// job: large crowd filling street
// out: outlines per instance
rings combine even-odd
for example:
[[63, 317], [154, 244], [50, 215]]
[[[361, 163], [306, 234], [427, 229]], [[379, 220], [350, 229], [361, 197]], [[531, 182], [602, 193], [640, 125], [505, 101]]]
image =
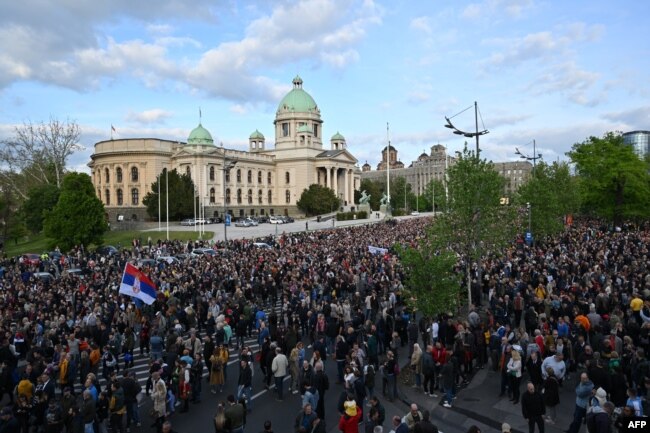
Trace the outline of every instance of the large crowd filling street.
[[[176, 432], [181, 419], [198, 410], [215, 414], [206, 430], [218, 433], [287, 432], [327, 433], [336, 428], [345, 433], [437, 433], [431, 412], [453, 410], [455, 398], [481, 368], [500, 378], [499, 396], [519, 406], [531, 433], [556, 423], [558, 411], [573, 411], [573, 422], [559, 427], [569, 433], [577, 433], [585, 422], [589, 432], [612, 433], [622, 415], [646, 415], [650, 380], [650, 282], [649, 227], [631, 224], [612, 229], [594, 220], [579, 221], [554, 238], [544, 239], [531, 246], [514, 241], [500, 254], [488, 255], [470, 271], [471, 307], [427, 318], [405, 303], [406, 272], [394, 245], [415, 246], [431, 220], [427, 218], [411, 218], [351, 227], [287, 234], [255, 240], [230, 240], [228, 244], [208, 242], [138, 241], [115, 253], [100, 254], [83, 248], [34, 260], [22, 257], [6, 259], [0, 269], [0, 366], [0, 433], [108, 433], [145, 431]], [[254, 394], [266, 390], [280, 402], [301, 395], [295, 418], [281, 426], [246, 423], [257, 407]], [[126, 263], [134, 264], [157, 286], [157, 299], [150, 305], [119, 293]], [[414, 402], [404, 413], [387, 413], [384, 404], [402, 399], [407, 376], [432, 411]], [[338, 426], [326, 425], [325, 401], [337, 401]], [[574, 377], [575, 401], [560, 401], [560, 392]], [[215, 254], [192, 255], [193, 249], [210, 246]], [[217, 396], [216, 407], [207, 404], [207, 396]], [[40, 278], [36, 273], [49, 271], [55, 278]], [[144, 362], [147, 370], [142, 378], [136, 369]], [[228, 377], [236, 380], [236, 390], [227, 387]], [[458, 273], [464, 275], [464, 264], [459, 257]], [[337, 366], [327, 374], [325, 364]], [[82, 274], [63, 272], [81, 268]]]

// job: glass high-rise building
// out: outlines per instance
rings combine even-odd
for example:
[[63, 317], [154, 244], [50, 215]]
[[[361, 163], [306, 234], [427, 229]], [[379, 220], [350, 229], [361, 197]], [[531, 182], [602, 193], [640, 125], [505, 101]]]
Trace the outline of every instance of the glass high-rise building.
[[623, 139], [625, 143], [632, 146], [637, 154], [641, 158], [650, 155], [650, 131], [631, 131], [623, 134]]

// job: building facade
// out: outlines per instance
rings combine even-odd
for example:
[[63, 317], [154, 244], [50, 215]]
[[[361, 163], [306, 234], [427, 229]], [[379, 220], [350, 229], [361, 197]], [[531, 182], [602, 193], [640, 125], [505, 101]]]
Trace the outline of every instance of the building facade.
[[319, 108], [312, 97], [302, 88], [303, 80], [297, 76], [293, 81], [293, 89], [280, 101], [274, 122], [275, 146], [267, 146], [264, 135], [256, 129], [249, 137], [249, 149], [244, 151], [215, 146], [210, 132], [200, 124], [190, 133], [186, 143], [156, 138], [112, 139], [96, 143], [89, 165], [94, 186], [98, 196], [104, 204], [110, 221], [147, 219], [146, 208], [141, 202], [164, 169], [173, 170], [190, 175], [195, 185], [196, 195], [206, 217], [222, 216], [226, 203], [231, 216], [279, 215], [301, 215], [296, 204], [304, 190], [312, 183], [330, 187], [340, 199], [343, 206], [354, 206], [354, 190], [360, 187], [360, 172], [356, 158], [348, 151], [345, 138], [338, 132], [331, 137], [329, 149], [323, 149], [323, 122]]
[[[447, 154], [445, 146], [437, 144], [430, 148], [430, 154], [424, 152], [407, 168], [397, 159], [397, 151], [391, 145], [390, 160], [390, 177], [404, 177], [407, 183], [411, 185], [413, 193], [421, 196], [425, 191], [428, 184], [433, 180], [444, 182], [446, 170], [455, 163], [457, 159]], [[506, 179], [504, 194], [511, 197], [523, 183], [528, 180], [532, 173], [532, 164], [527, 161], [513, 161], [511, 162], [499, 162], [493, 163], [495, 170]], [[378, 169], [372, 172], [370, 164], [365, 163], [362, 168], [361, 179], [386, 182], [386, 151], [385, 147], [382, 153], [382, 160], [378, 165]], [[402, 164], [400, 169], [395, 162]]]
[[633, 147], [636, 154], [642, 159], [650, 155], [650, 131], [637, 130], [639, 131], [632, 131], [623, 133], [623, 142]]

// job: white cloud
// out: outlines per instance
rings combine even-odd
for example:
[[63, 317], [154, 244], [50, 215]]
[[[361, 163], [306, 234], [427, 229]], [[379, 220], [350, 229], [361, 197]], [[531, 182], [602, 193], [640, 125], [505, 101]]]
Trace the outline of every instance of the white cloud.
[[538, 95], [545, 94], [550, 92], [554, 93], [558, 92], [567, 96], [569, 100], [579, 105], [590, 106], [596, 105], [607, 97], [602, 93], [595, 97], [589, 97], [590, 92], [600, 77], [600, 74], [580, 69], [573, 61], [555, 65], [550, 67], [529, 86], [533, 93]]
[[432, 30], [431, 25], [429, 19], [430, 18], [426, 16], [417, 17], [412, 19], [410, 24], [410, 28], [424, 33], [427, 35], [432, 35]]
[[601, 116], [602, 118], [616, 123], [622, 127], [620, 129], [624, 131], [641, 129], [643, 130], [648, 129], [648, 125], [650, 125], [650, 107], [646, 106], [642, 106], [636, 108], [615, 112], [606, 113]]
[[526, 10], [533, 7], [533, 0], [486, 0], [479, 3], [472, 3], [465, 7], [461, 13], [461, 17], [471, 20], [476, 20], [481, 19], [490, 20], [505, 15], [510, 18], [520, 18]]
[[229, 107], [231, 112], [241, 115], [246, 114], [248, 110], [247, 109], [244, 105], [240, 104], [235, 104]]
[[139, 112], [129, 112], [125, 119], [129, 122], [134, 122], [142, 124], [148, 124], [163, 123], [173, 115], [173, 113], [169, 111], [159, 108], [152, 109]]
[[[297, 62], [309, 62], [316, 68], [321, 65], [341, 69], [360, 59], [355, 47], [365, 36], [368, 28], [381, 23], [382, 9], [371, 0], [310, 0], [275, 3], [271, 12], [252, 21], [246, 28], [242, 38], [218, 43], [200, 53], [196, 62], [188, 58], [174, 60], [167, 48], [203, 49], [203, 43], [190, 35], [175, 35], [176, 28], [159, 20], [170, 18], [180, 21], [198, 19], [209, 25], [216, 22], [221, 9], [232, 14], [231, 5], [217, 6], [211, 1], [160, 0], [154, 9], [139, 2], [98, 0], [91, 5], [83, 3], [67, 8], [43, 1], [39, 14], [30, 13], [31, 9], [16, 3], [9, 4], [7, 13], [0, 14], [0, 41], [4, 49], [0, 56], [0, 88], [20, 80], [33, 80], [84, 91], [121, 75], [130, 75], [142, 81], [146, 86], [155, 87], [168, 80], [189, 87], [189, 91], [197, 91], [239, 102], [276, 100], [289, 88], [255, 72]], [[117, 40], [110, 35], [111, 25], [125, 20], [154, 22], [144, 29], [151, 39]], [[56, 14], [56, 20], [42, 18]]]

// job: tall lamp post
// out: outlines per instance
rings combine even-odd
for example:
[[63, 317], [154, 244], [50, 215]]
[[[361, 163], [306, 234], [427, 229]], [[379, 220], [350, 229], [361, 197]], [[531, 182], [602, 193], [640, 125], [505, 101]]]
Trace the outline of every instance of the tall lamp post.
[[[515, 154], [519, 156], [522, 159], [533, 162], [533, 178], [535, 177], [536, 169], [536, 160], [543, 158], [541, 153], [538, 154], [536, 150], [536, 142], [533, 138], [532, 142], [533, 144], [533, 152], [532, 156], [527, 154], [522, 153], [518, 148], [515, 148]], [[528, 217], [528, 232], [526, 235], [526, 241], [530, 246], [533, 242], [532, 231], [532, 207], [531, 203], [527, 203]]]
[[479, 159], [480, 150], [479, 143], [479, 137], [490, 132], [486, 129], [479, 131], [478, 126], [478, 106], [476, 100], [473, 105], [474, 109], [475, 119], [475, 132], [467, 132], [459, 129], [452, 124], [451, 119], [457, 116], [467, 110], [473, 107], [471, 106], [460, 112], [450, 118], [445, 116], [447, 124], [443, 126], [447, 128], [452, 129], [454, 134], [464, 136], [468, 138], [476, 137], [476, 158]]
[[228, 172], [236, 165], [237, 161], [235, 160], [229, 160], [231, 161], [225, 159], [225, 152], [224, 154], [223, 177], [223, 186], [224, 208], [224, 239], [226, 249], [227, 247], [227, 237], [228, 215], [228, 202], [226, 196], [226, 173]]

